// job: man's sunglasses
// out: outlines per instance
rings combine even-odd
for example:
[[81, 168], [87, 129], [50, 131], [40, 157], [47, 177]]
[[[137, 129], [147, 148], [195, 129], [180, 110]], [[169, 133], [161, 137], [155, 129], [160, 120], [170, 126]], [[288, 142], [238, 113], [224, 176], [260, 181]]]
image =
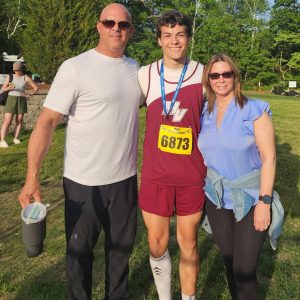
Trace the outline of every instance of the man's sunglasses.
[[118, 25], [118, 29], [120, 30], [124, 30], [124, 31], [129, 29], [131, 26], [131, 24], [129, 22], [125, 21], [116, 22], [115, 20], [108, 20], [104, 19], [106, 20], [99, 20], [99, 22], [101, 22], [105, 28], [110, 29], [112, 29], [115, 25], [116, 24]]
[[17, 70], [13, 70], [14, 72], [18, 72], [22, 70], [19, 69]]
[[209, 79], [216, 80], [220, 78], [220, 76], [221, 76], [226, 79], [229, 79], [233, 77], [234, 76], [234, 72], [232, 71], [226, 71], [228, 72], [220, 73], [209, 73], [208, 75]]

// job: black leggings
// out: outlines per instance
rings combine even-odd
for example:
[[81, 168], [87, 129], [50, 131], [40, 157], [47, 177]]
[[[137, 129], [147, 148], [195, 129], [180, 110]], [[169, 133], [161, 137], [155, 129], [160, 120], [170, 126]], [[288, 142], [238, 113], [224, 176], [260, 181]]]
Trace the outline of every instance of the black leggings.
[[257, 299], [257, 284], [256, 271], [257, 263], [261, 248], [267, 231], [260, 232], [255, 230], [253, 223], [254, 223], [254, 206], [250, 211], [241, 221], [237, 222], [236, 221], [232, 210], [224, 209], [216, 209], [216, 207], [211, 201], [207, 199], [205, 207], [206, 211], [213, 234], [215, 241], [219, 248], [223, 256], [226, 268], [227, 277], [230, 293], [233, 300], [253, 300]]

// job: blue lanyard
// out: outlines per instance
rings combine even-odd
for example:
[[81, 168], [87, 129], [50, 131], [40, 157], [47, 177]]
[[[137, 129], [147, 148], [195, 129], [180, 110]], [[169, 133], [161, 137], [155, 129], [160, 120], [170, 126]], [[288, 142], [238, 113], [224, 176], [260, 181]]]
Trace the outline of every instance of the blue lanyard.
[[166, 117], [169, 115], [173, 108], [181, 86], [184, 79], [184, 77], [186, 73], [188, 65], [188, 61], [186, 60], [178, 83], [176, 88], [175, 92], [171, 101], [171, 104], [168, 112], [167, 113], [166, 102], [165, 90], [164, 75], [164, 67], [163, 58], [161, 62], [160, 79], [161, 91], [161, 95], [164, 113]]

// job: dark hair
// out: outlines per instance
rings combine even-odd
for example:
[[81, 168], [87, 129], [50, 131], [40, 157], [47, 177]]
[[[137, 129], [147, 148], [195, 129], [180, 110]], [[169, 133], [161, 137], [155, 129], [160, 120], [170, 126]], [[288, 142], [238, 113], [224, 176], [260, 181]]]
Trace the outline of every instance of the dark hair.
[[242, 109], [244, 105], [247, 101], [247, 97], [241, 92], [241, 86], [240, 73], [236, 65], [230, 56], [226, 54], [222, 53], [214, 54], [207, 64], [204, 71], [203, 76], [203, 81], [202, 79], [206, 92], [206, 96], [208, 100], [208, 106], [209, 114], [213, 109], [214, 103], [216, 99], [216, 96], [210, 85], [210, 82], [208, 76], [211, 70], [213, 65], [217, 62], [222, 61], [227, 63], [230, 67], [234, 74], [234, 83], [233, 90], [235, 98], [236, 104], [237, 102]]
[[169, 26], [172, 28], [176, 26], [176, 25], [185, 26], [188, 37], [192, 37], [192, 28], [191, 23], [188, 17], [182, 13], [178, 11], [174, 10], [172, 10], [164, 13], [159, 17], [157, 24], [157, 37], [160, 38], [161, 36], [161, 27], [164, 26]]

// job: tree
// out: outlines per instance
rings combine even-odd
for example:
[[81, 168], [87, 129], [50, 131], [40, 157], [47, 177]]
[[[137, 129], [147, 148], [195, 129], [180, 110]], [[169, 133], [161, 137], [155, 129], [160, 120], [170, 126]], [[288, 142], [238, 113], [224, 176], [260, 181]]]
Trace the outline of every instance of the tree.
[[[260, 82], [266, 84], [276, 81], [276, 74], [281, 74], [282, 77], [299, 76], [299, 56], [300, 50], [299, 37], [300, 23], [299, 4], [297, 0], [276, 0], [268, 16], [268, 1], [263, 0], [122, 0], [116, 0], [128, 8], [132, 14], [136, 32], [130, 41], [125, 54], [134, 57], [142, 66], [162, 57], [161, 50], [157, 43], [156, 30], [156, 23], [159, 16], [164, 12], [171, 9], [176, 9], [188, 15], [192, 22], [193, 35], [190, 46], [189, 56], [193, 59], [206, 63], [211, 56], [217, 52], [225, 52], [232, 56], [238, 63], [244, 80], [254, 83]], [[39, 73], [45, 80], [52, 80], [59, 66], [65, 59], [78, 54], [95, 46], [98, 39], [98, 34], [95, 27], [99, 12], [105, 5], [115, 1], [107, 0], [96, 1], [92, 0], [81, 1], [75, 0], [46, 0], [42, 2], [35, 0], [12, 0], [8, 2], [1, 1], [6, 12], [0, 11], [0, 20], [6, 27], [0, 27], [0, 43], [7, 43], [8, 16], [18, 15], [14, 22], [16, 30], [10, 30], [10, 41], [17, 39], [19, 43], [19, 47], [23, 49], [25, 59], [30, 70]]]
[[300, 76], [300, 70], [297, 64], [300, 51], [300, 5], [297, 0], [277, 0], [272, 8], [270, 24], [270, 34], [273, 35], [275, 43], [271, 50], [273, 55], [276, 59], [276, 69], [281, 75], [282, 79], [286, 79], [290, 77]]
[[284, 32], [289, 32], [300, 33], [300, 5], [298, 0], [275, 0], [272, 9], [271, 13], [270, 26], [273, 31], [277, 33]]
[[92, 0], [79, 1], [73, 0], [44, 0], [42, 4], [39, 0], [27, 0], [26, 2], [24, 19], [26, 26], [19, 41], [24, 53], [24, 57], [30, 70], [39, 74], [44, 80], [48, 81], [52, 80], [60, 64], [66, 59], [76, 55], [96, 45], [98, 37], [95, 26], [100, 6], [96, 1]]
[[300, 72], [300, 52], [296, 52], [291, 55], [291, 59], [289, 60], [288, 64], [287, 64], [290, 70], [292, 75], [294, 75], [294, 74], [299, 76]]
[[157, 43], [156, 32], [156, 22], [158, 17], [160, 13], [160, 6], [159, 1], [154, 1], [142, 0], [138, 1], [134, 0], [130, 1], [117, 1], [126, 6], [129, 10], [133, 18], [133, 22], [135, 29], [135, 33], [130, 41], [126, 50], [126, 55], [132, 57], [138, 61], [140, 65], [144, 65], [149, 63], [155, 60], [160, 57], [161, 53]]
[[[156, 25], [158, 17], [164, 12], [169, 10], [176, 9], [189, 16], [192, 22], [192, 26], [193, 36], [194, 36], [201, 26], [201, 18], [204, 14], [203, 10], [201, 10], [201, 0], [167, 0], [163, 1], [157, 0], [125, 0], [123, 1], [117, 1], [128, 7], [132, 14], [136, 32], [127, 49], [127, 53], [139, 61], [143, 65], [151, 62], [161, 57], [161, 51], [157, 43], [156, 30]], [[191, 42], [190, 51], [190, 57], [194, 58], [194, 48], [196, 47], [197, 43], [193, 37]]]
[[[254, 67], [252, 65], [256, 65], [263, 61], [265, 57], [261, 57], [261, 53], [267, 54], [266, 51], [262, 51], [262, 44], [258, 43], [257, 36], [259, 35], [265, 30], [266, 22], [264, 16], [268, 9], [268, 2], [264, 0], [246, 0], [244, 1], [238, 1], [237, 5], [240, 17], [239, 16], [239, 21], [241, 29], [241, 33], [244, 42], [247, 46], [242, 48], [247, 52], [242, 51], [243, 55], [244, 56], [240, 56], [240, 61], [244, 60], [245, 55], [249, 58], [250, 56], [249, 64], [245, 64], [243, 71], [244, 80], [247, 80], [249, 74], [248, 70]], [[253, 72], [252, 77], [253, 79]]]
[[282, 73], [283, 79], [285, 79], [285, 74], [288, 73], [297, 73], [297, 70], [300, 70], [299, 65], [298, 68], [295, 64], [297, 61], [297, 57], [300, 51], [300, 36], [299, 34], [291, 33], [282, 33], [284, 32], [277, 34], [275, 37], [275, 44], [277, 51], [280, 51], [280, 55], [277, 67], [278, 67], [280, 72]]
[[17, 38], [20, 31], [25, 25], [23, 21], [22, 3], [21, 0], [12, 0], [10, 1], [0, 0], [0, 8], [1, 6], [0, 15], [0, 55], [2, 52], [15, 53], [19, 53], [19, 48], [17, 42]]

